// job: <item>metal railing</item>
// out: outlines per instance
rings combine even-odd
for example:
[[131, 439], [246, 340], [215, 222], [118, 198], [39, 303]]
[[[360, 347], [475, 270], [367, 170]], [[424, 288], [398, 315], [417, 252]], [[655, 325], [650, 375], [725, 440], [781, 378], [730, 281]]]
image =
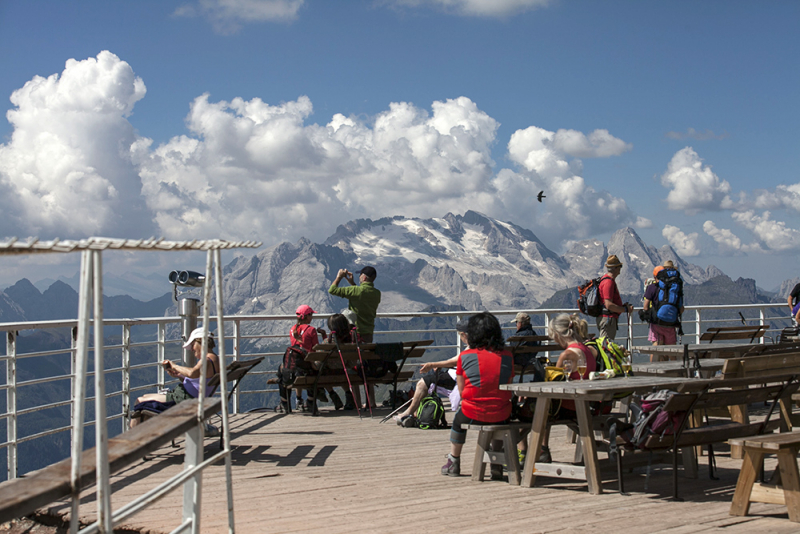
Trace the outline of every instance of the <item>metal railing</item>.
[[[75, 345], [76, 320], [0, 323], [0, 332], [6, 332], [5, 355], [0, 356], [0, 365], [5, 365], [5, 383], [0, 386], [5, 392], [6, 409], [0, 414], [0, 439], [5, 429], [5, 438], [0, 444], [0, 449], [6, 448], [6, 475], [8, 479], [19, 477], [19, 446], [58, 433], [72, 431], [71, 415], [63, 415], [63, 423], [39, 429], [34, 422], [24, 425], [20, 434], [20, 418], [29, 418], [38, 413], [67, 407], [74, 408]], [[108, 421], [120, 420], [120, 425], [111, 434], [123, 432], [127, 427], [135, 394], [166, 387], [170, 383], [161, 364], [167, 357], [180, 358], [180, 317], [161, 318], [105, 319], [103, 350], [106, 367], [103, 371], [107, 384]], [[267, 387], [265, 377], [273, 374], [287, 342], [289, 329], [296, 319], [293, 315], [233, 315], [224, 317], [225, 337], [232, 343], [229, 350], [226, 346], [227, 362], [259, 356], [267, 357], [264, 364], [250, 372], [232, 396], [232, 414], [243, 412], [242, 397], [276, 395], [277, 387]], [[476, 312], [456, 311], [452, 312], [426, 312], [382, 313], [377, 317], [393, 324], [392, 328], [375, 331], [377, 341], [427, 338], [433, 337], [437, 341], [427, 349], [425, 361], [448, 358], [461, 348], [455, 329], [456, 320]], [[708, 327], [741, 323], [740, 311], [748, 324], [771, 324], [768, 336], [775, 337], [782, 327], [790, 324], [785, 303], [707, 306], [688, 306], [683, 316], [684, 341], [698, 343], [701, 333]], [[558, 313], [577, 313], [575, 309], [537, 309], [533, 310], [494, 310], [509, 335], [514, 332], [511, 323], [516, 312], [525, 311], [530, 315], [535, 328], [544, 335], [550, 317]], [[39, 331], [69, 337], [70, 346], [59, 349], [20, 351], [20, 345]], [[630, 322], [621, 323], [617, 343], [633, 345], [647, 344], [647, 325], [640, 322], [635, 311]], [[26, 363], [37, 359], [45, 362], [69, 355], [69, 372], [33, 377]], [[428, 319], [443, 318], [453, 325], [426, 329], [403, 327], [404, 322], [421, 318]], [[95, 397], [90, 395], [86, 399], [87, 410], [91, 408]], [[42, 388], [49, 388], [51, 395], [36, 394]], [[588, 318], [591, 331], [596, 331], [593, 318]], [[51, 399], [56, 393], [64, 393], [66, 398]], [[329, 315], [317, 314], [315, 320], [325, 320]], [[41, 402], [30, 401], [32, 397], [46, 399]], [[63, 458], [48, 458], [48, 464]]]

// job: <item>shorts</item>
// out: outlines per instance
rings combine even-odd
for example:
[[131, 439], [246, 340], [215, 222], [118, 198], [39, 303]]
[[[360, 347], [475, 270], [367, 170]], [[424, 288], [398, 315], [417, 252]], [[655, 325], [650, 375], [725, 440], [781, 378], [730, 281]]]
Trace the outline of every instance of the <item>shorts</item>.
[[676, 327], [664, 326], [651, 323], [649, 329], [648, 340], [652, 342], [659, 342], [666, 345], [673, 345], [677, 343]]
[[462, 425], [468, 425], [472, 424], [479, 425], [504, 424], [508, 422], [508, 418], [501, 421], [488, 422], [484, 422], [472, 419], [464, 415], [460, 408], [459, 411], [455, 414], [451, 428], [450, 441], [455, 444], [465, 444], [467, 430], [462, 429]]
[[599, 332], [598, 337], [606, 337], [610, 340], [614, 340], [618, 329], [618, 318], [609, 316], [600, 316], [596, 318], [596, 324]]
[[429, 390], [435, 380], [437, 386], [448, 390], [454, 390], [457, 386], [456, 382], [446, 370], [433, 370], [424, 374], [421, 378]]
[[185, 400], [193, 399], [193, 397], [189, 394], [181, 382], [177, 386], [168, 392], [167, 391], [166, 398], [167, 402], [174, 402], [177, 404]]
[[798, 312], [800, 312], [800, 301], [798, 301], [798, 302], [792, 309], [792, 316], [795, 317], [797, 316]]

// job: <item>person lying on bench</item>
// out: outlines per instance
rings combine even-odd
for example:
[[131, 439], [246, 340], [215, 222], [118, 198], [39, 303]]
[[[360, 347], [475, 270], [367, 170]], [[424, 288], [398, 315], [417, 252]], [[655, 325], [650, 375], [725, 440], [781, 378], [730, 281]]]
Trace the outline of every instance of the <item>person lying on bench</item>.
[[[137, 399], [137, 405], [144, 402], [153, 401], [164, 404], [172, 405], [197, 397], [201, 373], [202, 355], [202, 345], [203, 327], [193, 329], [183, 348], [191, 348], [197, 362], [194, 367], [188, 367], [176, 364], [170, 360], [165, 360], [162, 364], [169, 375], [183, 380], [172, 389], [166, 393], [145, 394]], [[219, 358], [212, 350], [215, 346], [212, 334], [209, 331], [206, 376], [206, 383], [219, 371]], [[211, 396], [215, 388], [206, 386], [206, 396]], [[141, 422], [141, 418], [132, 418], [131, 428]]]

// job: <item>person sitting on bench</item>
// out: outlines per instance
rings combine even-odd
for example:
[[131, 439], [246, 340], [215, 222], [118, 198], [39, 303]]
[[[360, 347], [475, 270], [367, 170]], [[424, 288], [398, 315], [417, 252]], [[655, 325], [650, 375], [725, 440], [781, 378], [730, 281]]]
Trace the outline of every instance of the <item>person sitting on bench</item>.
[[[406, 410], [393, 417], [394, 421], [400, 426], [405, 426], [412, 422], [412, 417], [416, 412], [422, 399], [432, 391], [441, 392], [449, 397], [452, 411], [457, 412], [460, 406], [460, 395], [456, 381], [456, 368], [458, 361], [458, 354], [452, 358], [442, 361], [425, 363], [420, 367], [421, 379], [416, 383], [415, 391], [410, 404]], [[467, 332], [468, 318], [464, 318], [457, 322], [456, 329], [463, 344], [469, 349]], [[447, 369], [447, 372], [439, 372], [440, 369]]]
[[[202, 360], [203, 328], [199, 327], [192, 331], [183, 348], [191, 348], [197, 362], [194, 367], [188, 367], [176, 364], [170, 360], [165, 360], [162, 364], [169, 375], [182, 380], [173, 389], [165, 393], [146, 394], [137, 399], [137, 404], [149, 401], [153, 401], [164, 404], [176, 404], [189, 399], [196, 398], [198, 394]], [[212, 335], [209, 331], [206, 376], [206, 383], [219, 371], [219, 358], [212, 350], [215, 346]], [[140, 418], [135, 418], [130, 421], [132, 427], [141, 422]], [[206, 386], [206, 396], [213, 394], [213, 387]]]

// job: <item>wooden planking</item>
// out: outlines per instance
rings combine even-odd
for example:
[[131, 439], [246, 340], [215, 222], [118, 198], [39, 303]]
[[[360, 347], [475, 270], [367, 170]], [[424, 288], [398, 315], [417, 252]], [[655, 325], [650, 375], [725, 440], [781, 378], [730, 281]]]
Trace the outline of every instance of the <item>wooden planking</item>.
[[[108, 440], [108, 455], [112, 474], [133, 462], [138, 461], [147, 454], [160, 448], [164, 444], [178, 437], [196, 424], [197, 401], [191, 400], [176, 405], [157, 417], [152, 418], [129, 431]], [[0, 483], [0, 523], [28, 514], [49, 503], [70, 494], [71, 459], [66, 459], [20, 478]], [[95, 448], [91, 448], [83, 452], [81, 459], [80, 484], [86, 486], [94, 483], [96, 474]], [[204, 408], [206, 418], [220, 410], [221, 404], [220, 398], [210, 399]]]
[[757, 325], [753, 326], [743, 325], [742, 326], [720, 327], [709, 328], [701, 335], [700, 340], [709, 342], [745, 339], [753, 340], [762, 338], [769, 328], [769, 325]]
[[[321, 531], [330, 534], [357, 532], [407, 533], [423, 515], [435, 509], [437, 519], [425, 528], [432, 532], [485, 533], [489, 524], [495, 530], [525, 532], [572, 532], [621, 531], [639, 533], [713, 532], [722, 529], [730, 533], [774, 532], [780, 534], [797, 533], [797, 525], [787, 520], [784, 506], [753, 503], [749, 517], [732, 517], [727, 514], [741, 461], [731, 460], [724, 451], [716, 451], [719, 481], [710, 481], [704, 473], [682, 489], [686, 502], [670, 502], [662, 498], [670, 493], [671, 479], [667, 472], [655, 470], [650, 477], [648, 492], [644, 493], [644, 468], [626, 476], [626, 488], [633, 493], [628, 497], [617, 495], [611, 482], [605, 495], [589, 496], [584, 482], [540, 479], [534, 488], [514, 487], [504, 482], [471, 483], [470, 470], [478, 432], [469, 432], [462, 456], [469, 459], [459, 478], [440, 476], [439, 469], [449, 448], [447, 430], [426, 431], [401, 428], [391, 422], [378, 425], [379, 416], [361, 421], [356, 415], [324, 410], [318, 418], [303, 413], [284, 416], [271, 413], [242, 414], [232, 417], [233, 461], [236, 531], [242, 533]], [[182, 468], [182, 453], [166, 446], [150, 461], [126, 468], [126, 483], [119, 473], [112, 478], [116, 492], [113, 498], [116, 507]], [[207, 469], [203, 484], [203, 532], [226, 532], [224, 467], [220, 465]], [[125, 527], [140, 531], [169, 532], [179, 524], [182, 499], [180, 489], [126, 522]], [[553, 427], [551, 449], [555, 462], [569, 463], [573, 458], [573, 446], [565, 444], [565, 427]], [[87, 491], [81, 515], [85, 522], [94, 518], [94, 496]], [[323, 465], [310, 465], [324, 447], [336, 447]], [[68, 502], [52, 507], [53, 516], [69, 512]], [[465, 511], [465, 506], [475, 506], [480, 519]], [[208, 440], [208, 452], [216, 451], [216, 440]], [[776, 465], [775, 459], [767, 459], [768, 470]], [[309, 452], [296, 451], [303, 446], [313, 446]]]

